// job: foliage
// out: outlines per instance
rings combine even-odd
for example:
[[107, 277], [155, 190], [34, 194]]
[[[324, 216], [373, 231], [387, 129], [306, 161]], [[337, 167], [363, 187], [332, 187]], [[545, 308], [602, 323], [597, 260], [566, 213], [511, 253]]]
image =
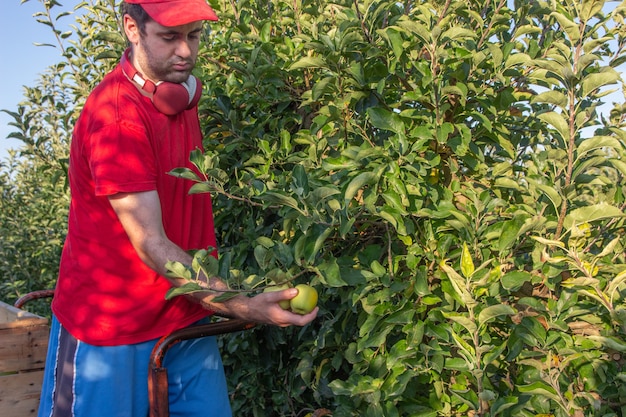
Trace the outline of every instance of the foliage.
[[[626, 412], [626, 394], [623, 387], [626, 341], [624, 197], [626, 189], [624, 100], [614, 105], [609, 117], [598, 112], [609, 92], [624, 88], [618, 70], [625, 60], [624, 3], [589, 0], [560, 2], [449, 1], [226, 1], [211, 0], [221, 21], [210, 25], [197, 70], [209, 93], [199, 106], [205, 135], [205, 152], [189, 155], [203, 176], [181, 169], [171, 173], [195, 182], [193, 191], [213, 193], [220, 255], [216, 269], [235, 288], [254, 290], [279, 275], [313, 283], [320, 294], [321, 316], [304, 329], [260, 328], [221, 339], [236, 416], [301, 415], [303, 411], [326, 408], [336, 416], [618, 416]], [[115, 32], [114, 18], [95, 19], [103, 9], [84, 6], [86, 27], [71, 57], [88, 57], [103, 38], [94, 34]], [[85, 85], [93, 83], [106, 66], [87, 60], [81, 68]]]
[[[82, 2], [73, 13], [57, 1], [41, 2], [42, 10], [34, 15], [38, 22], [50, 27], [55, 44], [45, 43], [41, 47], [56, 47], [63, 60], [48, 68], [34, 87], [25, 87], [23, 100], [16, 110], [2, 110], [13, 118], [12, 127], [16, 130], [9, 136], [22, 141], [22, 147], [11, 152], [9, 158], [0, 164], [0, 181], [2, 185], [2, 198], [0, 202], [0, 228], [3, 237], [0, 246], [3, 261], [0, 265], [0, 299], [10, 303], [31, 290], [54, 287], [62, 245], [65, 236], [69, 198], [67, 183], [68, 146], [74, 122], [88, 93], [115, 61], [102, 59], [120, 56], [112, 47], [122, 50], [124, 43], [120, 35], [106, 37], [107, 33], [119, 33], [116, 14], [106, 10], [113, 2]], [[69, 31], [62, 28], [69, 15], [75, 17]], [[39, 313], [49, 314], [44, 307]]]

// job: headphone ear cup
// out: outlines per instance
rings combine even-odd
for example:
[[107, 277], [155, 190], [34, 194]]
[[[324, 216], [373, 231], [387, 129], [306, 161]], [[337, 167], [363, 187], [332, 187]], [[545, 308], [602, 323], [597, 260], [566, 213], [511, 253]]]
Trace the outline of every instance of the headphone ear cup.
[[164, 114], [171, 116], [175, 115], [189, 108], [189, 103], [190, 95], [186, 88], [180, 84], [167, 82], [165, 82], [158, 85], [152, 97], [152, 101], [157, 110]]

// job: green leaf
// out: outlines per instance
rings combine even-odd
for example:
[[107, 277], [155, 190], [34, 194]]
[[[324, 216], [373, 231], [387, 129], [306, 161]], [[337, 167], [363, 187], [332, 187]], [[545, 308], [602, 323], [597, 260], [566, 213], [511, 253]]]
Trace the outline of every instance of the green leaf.
[[334, 84], [336, 81], [335, 77], [328, 76], [319, 80], [313, 85], [312, 90], [312, 100], [318, 100], [326, 93], [331, 93], [334, 89]]
[[442, 312], [443, 316], [461, 325], [472, 335], [476, 332], [478, 328], [475, 322], [471, 320], [466, 316], [460, 313], [452, 312]]
[[190, 188], [189, 193], [190, 194], [195, 194], [208, 193], [215, 192], [216, 190], [215, 186], [211, 185], [210, 183], [204, 182], [200, 182], [195, 184]]
[[596, 90], [608, 85], [617, 83], [621, 77], [618, 72], [611, 68], [605, 68], [602, 72], [589, 74], [583, 78], [582, 83], [582, 96], [587, 97], [593, 94]]
[[360, 352], [369, 347], [377, 348], [384, 344], [386, 340], [387, 336], [394, 327], [390, 325], [388, 326], [384, 326], [381, 328], [377, 328], [377, 330], [369, 332], [363, 335], [357, 342], [357, 351]]
[[589, 206], [576, 209], [571, 212], [566, 216], [563, 224], [568, 230], [575, 226], [586, 222], [589, 223], [600, 220], [625, 217], [626, 215], [620, 208], [604, 203], [600, 203]]
[[301, 195], [306, 195], [310, 192], [307, 173], [305, 169], [300, 163], [294, 166], [292, 174], [294, 188], [296, 189], [296, 194]]
[[495, 416], [504, 415], [504, 411], [518, 404], [519, 400], [516, 396], [508, 396], [506, 397], [501, 397], [497, 398], [493, 404], [490, 409], [491, 415]]
[[189, 160], [198, 170], [202, 172], [205, 168], [205, 160], [206, 160], [205, 156], [201, 150], [197, 149], [195, 149], [190, 153]]
[[270, 205], [278, 204], [278, 205], [290, 207], [302, 212], [297, 202], [293, 197], [289, 196], [276, 192], [271, 191], [267, 191], [259, 196], [262, 200], [266, 202]]
[[480, 311], [478, 318], [478, 323], [481, 328], [484, 325], [489, 321], [497, 317], [505, 315], [510, 316], [516, 314], [516, 311], [510, 306], [506, 304], [501, 304], [497, 305], [494, 305], [487, 307]]
[[551, 90], [544, 92], [534, 96], [531, 99], [531, 103], [546, 103], [555, 105], [563, 109], [565, 109], [568, 103], [568, 99], [566, 95], [558, 91], [554, 90]]
[[273, 262], [273, 255], [271, 250], [261, 245], [255, 246], [253, 251], [254, 257], [257, 263], [261, 269], [267, 269], [273, 265], [272, 260]]
[[519, 218], [512, 219], [514, 220], [505, 221], [502, 227], [498, 241], [498, 249], [501, 254], [506, 250], [510, 248], [517, 239], [519, 235], [520, 230], [523, 224], [523, 220]]
[[373, 126], [380, 129], [391, 131], [402, 136], [405, 136], [405, 127], [404, 123], [398, 114], [379, 107], [372, 107], [367, 109], [368, 116]]
[[192, 280], [195, 275], [191, 267], [180, 262], [176, 262], [168, 261], [165, 266], [168, 271], [167, 277], [177, 278], [181, 278], [187, 280]]
[[623, 283], [626, 282], [626, 270], [623, 270], [614, 277], [610, 281], [605, 291], [605, 292], [610, 298], [612, 300], [616, 292]]
[[272, 22], [267, 21], [263, 26], [261, 31], [260, 32], [259, 36], [262, 42], [267, 43], [271, 41]]
[[462, 358], [457, 358], [451, 357], [453, 358], [446, 358], [445, 363], [445, 368], [448, 369], [458, 371], [468, 371], [472, 369], [472, 368], [466, 359]]
[[527, 344], [528, 343], [537, 344], [537, 343], [541, 344], [545, 343], [546, 337], [546, 330], [539, 320], [535, 317], [529, 316], [522, 318], [521, 326], [517, 326], [519, 331], [525, 334]]
[[471, 367], [470, 369], [475, 369], [477, 364], [473, 363], [476, 356], [476, 351], [474, 346], [470, 345], [467, 341], [449, 327], [448, 332], [452, 337], [453, 340], [460, 349], [459, 349], [458, 353], [465, 358], [465, 359]]
[[273, 247], [275, 246], [275, 242], [270, 238], [265, 236], [260, 236], [256, 238], [256, 243], [268, 249]]
[[561, 204], [562, 203], [562, 199], [557, 190], [552, 186], [541, 184], [535, 184], [535, 187], [548, 197], [548, 198], [552, 204], [554, 209], [554, 213], [559, 213]]
[[316, 188], [311, 192], [310, 197], [312, 203], [318, 203], [325, 200], [330, 197], [341, 193], [339, 190], [332, 187], [324, 186]]
[[406, 227], [404, 221], [404, 217], [402, 213], [394, 208], [388, 206], [384, 206], [377, 214], [392, 225], [399, 235], [406, 236], [407, 232]]
[[392, 27], [387, 27], [389, 28], [381, 29], [381, 33], [386, 37], [391, 46], [395, 56], [396, 56], [396, 59], [400, 59], [405, 51], [402, 45], [403, 43], [403, 39], [401, 33], [396, 29]]
[[437, 141], [442, 144], [444, 144], [448, 143], [449, 136], [454, 132], [455, 128], [453, 124], [448, 122], [446, 122], [437, 127], [436, 136], [437, 134]]
[[518, 390], [522, 393], [543, 396], [550, 398], [558, 402], [560, 398], [552, 387], [542, 381], [538, 381], [531, 384], [525, 385], [517, 385]]
[[318, 56], [311, 57], [306, 57], [302, 58], [291, 65], [289, 69], [291, 70], [307, 68], [322, 68], [326, 66], [326, 63], [324, 59]]
[[518, 181], [516, 181], [510, 178], [500, 177], [499, 177], [495, 179], [495, 187], [502, 188], [506, 188], [516, 190], [520, 190], [521, 188]]
[[318, 228], [314, 228], [314, 230], [318, 230], [317, 236], [316, 236], [312, 247], [307, 259], [308, 259], [309, 263], [313, 263], [313, 262], [318, 255], [324, 244], [324, 243], [328, 237], [332, 233], [333, 229], [329, 227], [325, 227], [320, 233]]
[[240, 293], [234, 292], [222, 292], [212, 298], [212, 302], [218, 303], [222, 303], [227, 301], [237, 296]]
[[621, 144], [617, 138], [609, 136], [593, 136], [593, 137], [585, 139], [581, 141], [577, 148], [577, 159], [579, 159], [586, 153], [591, 151], [595, 149], [604, 148], [612, 148], [616, 150], [621, 149]]
[[169, 172], [169, 174], [175, 177], [182, 178], [194, 181], [201, 181], [201, 180], [195, 172], [188, 168], [175, 168]]
[[466, 287], [466, 281], [452, 268], [445, 263], [445, 260], [441, 260], [439, 267], [445, 272], [448, 277], [453, 288], [457, 294], [460, 298], [461, 303], [466, 306], [469, 305], [474, 305], [475, 301], [471, 294]]
[[373, 172], [362, 172], [351, 180], [346, 189], [344, 193], [344, 199], [347, 206], [352, 199], [353, 199], [357, 192], [357, 191], [367, 185], [374, 184], [378, 179], [378, 175]]
[[477, 35], [476, 32], [469, 29], [456, 26], [455, 25], [441, 34], [441, 39], [445, 41], [447, 40], [451, 40], [464, 41], [470, 39], [476, 38]]
[[167, 292], [165, 296], [165, 300], [169, 300], [175, 297], [189, 294], [202, 291], [207, 291], [207, 289], [202, 287], [195, 282], [188, 282], [178, 287], [173, 287], [169, 290]]
[[340, 170], [344, 169], [351, 170], [355, 169], [360, 167], [360, 164], [356, 160], [342, 156], [340, 157], [333, 157], [325, 158], [322, 163], [323, 169], [328, 172]]
[[530, 282], [533, 276], [529, 273], [524, 271], [511, 271], [502, 276], [501, 281], [503, 288], [504, 288], [510, 291], [516, 291], [520, 289], [525, 282]]
[[193, 258], [192, 263], [192, 267], [194, 271], [200, 270], [204, 273], [206, 277], [213, 277], [218, 276], [219, 267], [219, 263], [216, 257], [212, 255], [208, 250], [201, 250], [196, 252]]
[[611, 337], [592, 335], [590, 335], [585, 337], [604, 346], [608, 348], [619, 352], [626, 353], [626, 343], [622, 339], [615, 337]]
[[484, 354], [483, 359], [483, 363], [486, 367], [497, 360], [507, 347], [508, 343], [505, 341], [498, 346], [494, 347], [493, 346]]
[[561, 27], [565, 32], [570, 40], [572, 44], [576, 44], [580, 39], [580, 29], [579, 25], [564, 15], [557, 12], [553, 12], [549, 15], [554, 18], [555, 18]]
[[460, 263], [461, 265], [461, 271], [463, 275], [467, 278], [471, 277], [474, 272], [475, 268], [472, 257], [466, 242], [463, 243]]
[[405, 29], [412, 34], [416, 35], [425, 43], [430, 43], [433, 41], [432, 32], [430, 28], [418, 21], [411, 19], [408, 18], [404, 19], [400, 19], [398, 22], [400, 29]]
[[325, 261], [316, 267], [321, 273], [321, 277], [320, 279], [324, 285], [331, 287], [343, 287], [348, 284], [342, 280], [341, 275], [340, 268], [335, 258]]
[[107, 51], [103, 51], [98, 53], [95, 57], [96, 62], [97, 61], [104, 60], [113, 60], [113, 59], [117, 60], [119, 59], [119, 55], [117, 52], [108, 50]]
[[103, 41], [109, 43], [121, 45], [125, 45], [125, 38], [117, 30], [116, 32], [110, 31], [97, 31], [94, 37], [96, 40]]
[[530, 56], [524, 53], [514, 53], [516, 54], [512, 54], [506, 59], [504, 67], [507, 68], [511, 68], [511, 67], [529, 63], [531, 60]]
[[558, 113], [550, 111], [552, 112], [543, 113], [536, 115], [539, 119], [548, 124], [557, 130], [563, 140], [567, 141], [569, 137], [569, 127], [564, 117]]
[[531, 236], [531, 238], [547, 246], [555, 246], [559, 247], [563, 249], [565, 248], [565, 244], [561, 241], [553, 240], [548, 239], [537, 236]]
[[605, 4], [605, 0], [584, 0], [582, 3], [583, 6], [580, 15], [581, 20], [586, 23], [594, 17], [599, 13], [601, 13], [603, 8]]

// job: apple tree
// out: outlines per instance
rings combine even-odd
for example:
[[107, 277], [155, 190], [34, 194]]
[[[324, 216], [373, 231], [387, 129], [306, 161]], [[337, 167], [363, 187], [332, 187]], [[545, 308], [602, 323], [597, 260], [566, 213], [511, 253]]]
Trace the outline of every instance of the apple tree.
[[[625, 261], [625, 118], [623, 69], [626, 58], [625, 3], [616, 1], [412, 1], [210, 0], [221, 21], [208, 25], [196, 70], [207, 90], [199, 108], [205, 139], [204, 151], [189, 155], [202, 176], [180, 168], [170, 173], [195, 183], [193, 191], [213, 194], [220, 257], [213, 270], [239, 290], [257, 291], [270, 281], [310, 282], [318, 291], [321, 310], [317, 321], [302, 329], [259, 328], [220, 339], [235, 415], [434, 416], [617, 416], [626, 412], [626, 393], [622, 383], [626, 350]], [[15, 173], [1, 177], [41, 210], [53, 201], [60, 209], [49, 212], [51, 223], [60, 224], [67, 192], [63, 187], [65, 149], [73, 121], [91, 87], [114, 65], [124, 47], [112, 1], [92, 0], [78, 5], [72, 34], [55, 29], [56, 18], [70, 12], [55, 1], [42, 3], [55, 14], [39, 16], [57, 33], [65, 57], [49, 83], [55, 87], [46, 100], [29, 96], [23, 108], [13, 114], [26, 149], [16, 173], [29, 172], [30, 181], [16, 182]], [[10, 210], [3, 212], [3, 232], [22, 244], [17, 224], [5, 222]], [[53, 272], [57, 261], [47, 258], [46, 268]], [[12, 193], [2, 203], [16, 208]], [[19, 259], [27, 266], [35, 256]]]

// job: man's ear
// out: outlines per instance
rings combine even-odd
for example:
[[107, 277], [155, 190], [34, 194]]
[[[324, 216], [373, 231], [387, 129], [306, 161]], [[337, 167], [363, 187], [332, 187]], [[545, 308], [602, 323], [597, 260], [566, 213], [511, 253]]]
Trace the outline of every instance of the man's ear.
[[139, 42], [140, 34], [140, 30], [135, 20], [126, 13], [123, 18], [123, 25], [126, 36], [128, 40], [131, 44], [136, 44]]

